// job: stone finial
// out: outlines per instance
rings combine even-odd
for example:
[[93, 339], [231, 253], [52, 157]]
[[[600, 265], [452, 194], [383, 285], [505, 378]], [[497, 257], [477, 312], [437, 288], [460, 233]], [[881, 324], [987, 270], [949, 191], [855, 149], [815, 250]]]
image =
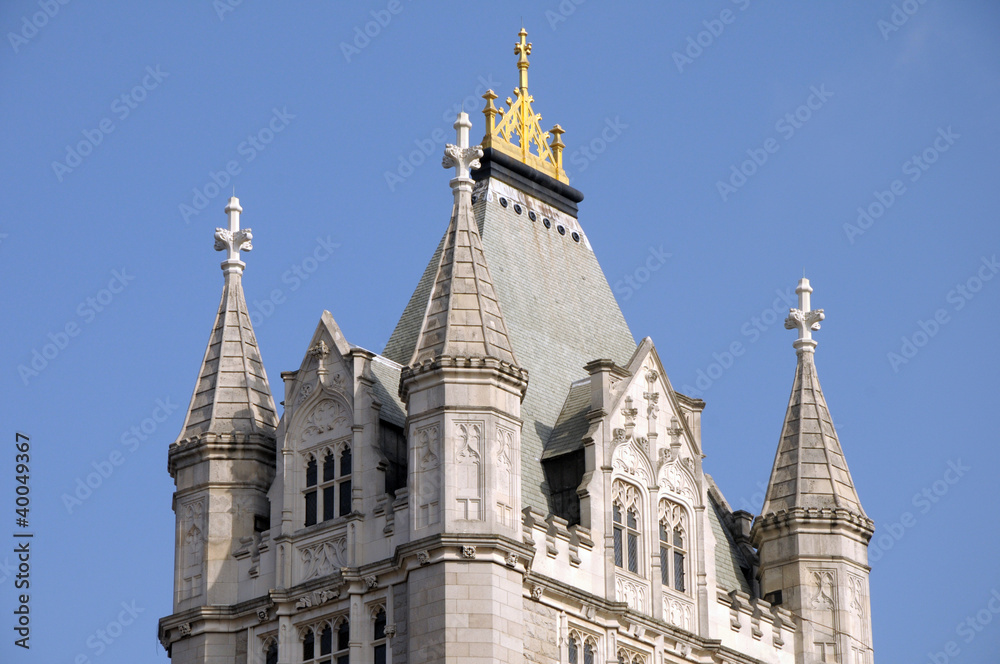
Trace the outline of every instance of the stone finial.
[[812, 352], [818, 343], [812, 339], [811, 331], [820, 330], [820, 323], [825, 317], [823, 309], [811, 310], [810, 295], [813, 291], [807, 278], [803, 277], [800, 281], [796, 290], [799, 299], [798, 308], [791, 308], [785, 322], [786, 329], [799, 329], [799, 338], [792, 344], [797, 350]]
[[221, 267], [225, 273], [232, 273], [241, 274], [246, 265], [240, 259], [240, 251], [252, 251], [252, 234], [251, 229], [240, 229], [240, 214], [243, 210], [237, 197], [232, 196], [224, 211], [229, 215], [228, 228], [217, 228], [215, 232], [215, 251], [227, 251], [226, 260], [222, 262]]
[[483, 157], [483, 150], [481, 145], [469, 147], [469, 130], [472, 125], [467, 113], [460, 112], [453, 126], [456, 130], [456, 137], [457, 145], [451, 144], [446, 145], [442, 165], [445, 168], [455, 167], [455, 178], [452, 183], [464, 182], [470, 179], [470, 171], [480, 167], [479, 158]]

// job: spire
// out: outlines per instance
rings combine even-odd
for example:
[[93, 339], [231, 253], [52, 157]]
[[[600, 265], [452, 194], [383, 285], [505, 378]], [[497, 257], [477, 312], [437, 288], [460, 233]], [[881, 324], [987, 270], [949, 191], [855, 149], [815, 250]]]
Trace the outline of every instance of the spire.
[[[486, 118], [486, 132], [481, 146], [497, 150], [563, 183], [569, 183], [568, 178], [562, 166], [562, 151], [565, 146], [560, 137], [565, 131], [557, 124], [548, 132], [542, 131], [540, 125], [541, 115], [535, 113], [532, 107], [533, 98], [528, 91], [528, 69], [530, 65], [528, 58], [533, 45], [527, 41], [527, 31], [522, 27], [519, 33], [519, 40], [515, 45], [514, 53], [518, 56], [519, 84], [513, 92], [515, 98], [506, 98], [507, 110], [496, 108], [492, 101], [498, 98], [493, 90], [488, 90], [483, 96], [487, 103], [483, 111]], [[547, 143], [551, 133], [552, 143]], [[502, 116], [498, 123], [496, 115]]]
[[246, 265], [240, 259], [240, 251], [251, 251], [251, 229], [240, 229], [241, 206], [234, 195], [224, 210], [229, 216], [228, 228], [217, 228], [215, 234], [215, 250], [226, 251], [226, 259], [220, 264], [224, 274], [224, 287], [219, 308], [199, 374], [198, 380], [178, 442], [204, 433], [225, 434], [259, 434], [273, 438], [277, 422], [276, 410], [252, 327], [240, 278]]
[[492, 358], [512, 365], [516, 363], [484, 254], [478, 227], [473, 215], [471, 198], [473, 181], [469, 176], [471, 169], [479, 168], [479, 159], [483, 154], [481, 146], [469, 146], [468, 130], [471, 126], [467, 113], [461, 112], [455, 123], [457, 145], [447, 144], [442, 164], [446, 168], [455, 167], [456, 177], [450, 181], [454, 194], [453, 211], [431, 294], [410, 365], [414, 366], [443, 357]]
[[814, 359], [814, 351], [817, 344], [811, 333], [819, 328], [824, 316], [823, 309], [812, 310], [810, 302], [811, 289], [808, 279], [802, 277], [796, 290], [799, 296], [799, 307], [791, 309], [785, 323], [786, 329], [798, 329], [799, 337], [794, 343], [798, 358], [794, 382], [779, 444], [762, 511], [763, 517], [773, 513], [790, 512], [797, 508], [842, 509], [867, 519], [858, 497], [818, 379]]

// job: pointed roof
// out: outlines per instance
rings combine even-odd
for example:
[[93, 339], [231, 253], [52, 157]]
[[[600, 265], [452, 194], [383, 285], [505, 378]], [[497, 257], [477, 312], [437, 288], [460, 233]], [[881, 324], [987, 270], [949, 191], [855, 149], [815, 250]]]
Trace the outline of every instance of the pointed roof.
[[802, 278], [796, 291], [799, 295], [799, 308], [791, 311], [785, 327], [799, 329], [800, 337], [795, 342], [798, 358], [794, 381], [780, 440], [762, 511], [763, 516], [799, 508], [843, 509], [866, 518], [850, 474], [817, 374], [814, 359], [815, 342], [811, 337], [811, 331], [819, 329], [819, 321], [824, 319], [823, 310], [810, 310], [809, 295], [812, 290], [807, 279]]
[[453, 210], [433, 284], [410, 364], [414, 366], [443, 357], [492, 358], [513, 365], [517, 365], [483, 249], [471, 202], [472, 181], [468, 176], [468, 169], [478, 167], [482, 149], [468, 147], [468, 128], [472, 126], [466, 113], [461, 113], [455, 124], [460, 144], [447, 146], [446, 166], [455, 165], [458, 175], [451, 183], [456, 195]]
[[278, 420], [275, 407], [253, 330], [241, 282], [244, 265], [239, 259], [240, 250], [252, 250], [250, 229], [239, 229], [239, 214], [242, 210], [236, 197], [232, 197], [225, 210], [230, 216], [229, 228], [216, 230], [216, 250], [227, 250], [227, 259], [222, 263], [225, 279], [222, 297], [195, 388], [178, 442], [206, 433], [221, 434], [259, 434], [273, 439]]

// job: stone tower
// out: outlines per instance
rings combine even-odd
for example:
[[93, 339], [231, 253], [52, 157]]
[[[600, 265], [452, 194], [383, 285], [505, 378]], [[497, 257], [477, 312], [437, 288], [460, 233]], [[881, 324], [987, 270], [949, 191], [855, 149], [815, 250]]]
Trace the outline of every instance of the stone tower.
[[875, 526], [862, 509], [817, 376], [814, 358], [816, 343], [810, 332], [819, 328], [825, 312], [811, 309], [809, 281], [803, 277], [798, 285], [799, 307], [791, 310], [785, 327], [799, 330], [799, 337], [793, 344], [797, 352], [797, 364], [793, 387], [761, 515], [753, 524], [751, 536], [758, 549], [760, 590], [764, 598], [794, 613], [801, 628], [795, 655], [796, 663], [831, 662], [842, 664], [872, 664], [872, 649], [867, 548]]
[[[515, 568], [521, 552], [520, 404], [527, 386], [527, 371], [517, 366], [472, 211], [473, 182], [469, 171], [478, 167], [483, 148], [469, 145], [468, 134], [471, 123], [463, 111], [455, 122], [457, 145], [447, 145], [443, 165], [455, 167], [453, 211], [427, 307], [411, 361], [402, 371], [399, 391], [408, 409], [410, 512], [411, 537], [425, 543], [424, 564], [412, 572], [409, 581], [411, 664], [468, 661], [522, 661], [520, 606], [523, 574]], [[419, 601], [433, 593], [438, 601]]]
[[173, 664], [213, 661], [212, 654], [231, 651], [235, 645], [234, 635], [215, 618], [217, 607], [236, 604], [238, 595], [238, 565], [232, 551], [243, 541], [268, 528], [270, 508], [266, 494], [274, 478], [276, 411], [250, 320], [241, 281], [244, 264], [239, 258], [240, 250], [251, 250], [251, 229], [240, 229], [240, 201], [232, 196], [225, 210], [229, 217], [229, 227], [216, 229], [215, 249], [228, 252], [221, 265], [225, 280], [221, 301], [182, 431], [169, 450], [168, 467], [176, 487], [173, 500], [176, 522], [174, 613], [187, 637], [171, 651]]

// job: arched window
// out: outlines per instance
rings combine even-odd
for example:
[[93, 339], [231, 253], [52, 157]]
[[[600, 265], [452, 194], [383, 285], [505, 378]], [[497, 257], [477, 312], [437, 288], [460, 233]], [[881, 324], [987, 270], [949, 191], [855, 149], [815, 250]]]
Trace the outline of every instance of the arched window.
[[264, 653], [265, 651], [265, 664], [278, 664], [278, 645], [273, 639], [269, 639], [265, 646]]
[[310, 664], [349, 664], [349, 622], [345, 619], [340, 622], [336, 630], [336, 650], [333, 649], [334, 643], [334, 630], [328, 623], [319, 632], [318, 644], [315, 630], [310, 628], [303, 641], [303, 664]]
[[688, 554], [688, 532], [686, 511], [681, 506], [666, 500], [661, 500], [659, 506], [660, 517], [659, 524], [661, 583], [664, 588], [669, 588], [681, 592], [687, 592], [686, 569]]
[[[304, 526], [314, 525], [321, 520], [325, 521], [349, 514], [352, 509], [351, 501], [352, 497], [351, 476], [353, 468], [351, 448], [345, 445], [338, 458], [335, 452], [329, 449], [317, 453], [322, 459], [322, 474], [316, 456], [310, 453], [306, 466], [306, 485], [304, 490], [305, 508]], [[322, 495], [321, 514], [319, 500]]]
[[639, 525], [641, 521], [639, 507], [638, 492], [632, 486], [616, 481], [613, 487], [614, 500], [612, 513], [613, 519], [613, 537], [615, 565], [634, 573], [639, 574], [640, 547], [640, 534]]
[[386, 615], [383, 609], [379, 608], [375, 616], [373, 628], [373, 646], [374, 664], [386, 664], [386, 635], [385, 631], [386, 625]]
[[[574, 629], [570, 633], [568, 641], [568, 664], [594, 664], [596, 648], [596, 640], [592, 635], [586, 634], [582, 634]], [[582, 661], [581, 658], [581, 649], [582, 651]]]

